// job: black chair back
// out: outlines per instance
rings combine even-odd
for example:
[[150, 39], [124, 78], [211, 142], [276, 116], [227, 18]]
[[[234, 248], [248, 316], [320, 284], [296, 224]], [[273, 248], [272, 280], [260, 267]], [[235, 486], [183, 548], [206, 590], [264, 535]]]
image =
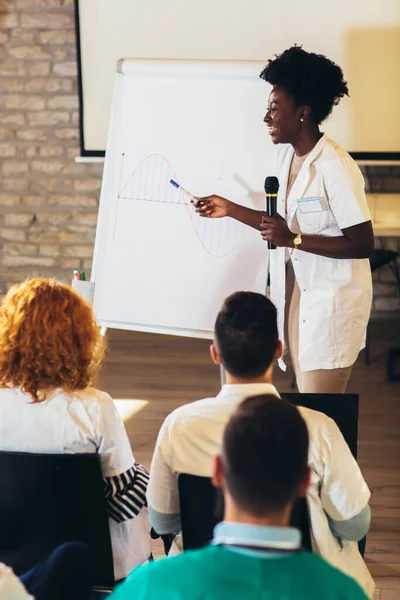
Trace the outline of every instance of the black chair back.
[[[178, 479], [183, 545], [185, 550], [199, 548], [209, 543], [213, 536], [213, 530], [217, 523], [221, 521], [223, 516], [223, 500], [212, 484], [210, 478], [186, 474], [180, 474]], [[355, 458], [357, 457], [358, 415], [359, 397], [355, 394], [306, 394], [286, 393], [281, 396], [293, 404], [310, 408], [322, 412], [333, 419], [339, 427]], [[293, 509], [290, 524], [300, 530], [302, 537], [302, 548], [311, 551], [311, 546], [310, 522], [306, 498], [301, 498], [296, 501]]]
[[335, 421], [350, 449], [355, 459], [357, 459], [358, 427], [359, 403], [359, 394], [314, 394], [308, 393], [304, 394], [296, 393], [282, 393], [281, 397], [294, 405], [306, 407], [323, 413]]
[[213, 536], [213, 528], [223, 519], [223, 512], [218, 510], [217, 501], [217, 490], [212, 484], [210, 477], [197, 476], [188, 474], [179, 474], [178, 479], [179, 495], [183, 546], [185, 550], [196, 549], [207, 545], [211, 540]]
[[109, 589], [114, 586], [113, 560], [103, 481], [98, 454], [43, 454], [8, 452], [0, 452], [0, 561], [10, 565], [18, 575], [30, 569], [43, 559], [57, 546], [66, 541], [82, 541], [89, 545], [92, 551], [95, 573], [95, 587]]
[[[181, 473], [178, 478], [183, 545], [185, 550], [203, 547], [212, 540], [214, 527], [223, 519], [223, 496], [213, 485], [210, 478]], [[302, 548], [311, 551], [311, 542], [309, 518], [306, 500], [302, 498], [296, 501], [292, 513], [290, 524], [300, 530], [302, 537]]]

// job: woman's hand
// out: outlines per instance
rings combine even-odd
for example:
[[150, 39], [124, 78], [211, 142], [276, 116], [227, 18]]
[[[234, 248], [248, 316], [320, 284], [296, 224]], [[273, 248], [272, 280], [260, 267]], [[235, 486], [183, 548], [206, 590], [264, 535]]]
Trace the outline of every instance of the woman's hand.
[[295, 236], [289, 229], [285, 220], [278, 213], [275, 217], [263, 215], [260, 228], [261, 230], [261, 235], [264, 241], [270, 241], [278, 247], [293, 247], [293, 240]]
[[203, 217], [214, 218], [220, 218], [228, 216], [228, 212], [229, 206], [231, 202], [225, 198], [215, 195], [211, 195], [206, 197], [196, 198], [193, 202], [196, 211], [199, 215]]

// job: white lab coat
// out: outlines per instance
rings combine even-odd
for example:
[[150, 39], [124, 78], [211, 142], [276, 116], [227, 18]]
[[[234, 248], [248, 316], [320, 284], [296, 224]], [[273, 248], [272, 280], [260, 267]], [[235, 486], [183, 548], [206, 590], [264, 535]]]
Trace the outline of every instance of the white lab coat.
[[[59, 387], [47, 394], [47, 399], [39, 403], [33, 403], [31, 397], [17, 388], [0, 388], [0, 451], [71, 454], [76, 453], [99, 453], [103, 478], [111, 478], [127, 472], [136, 464], [125, 427], [110, 396], [104, 392], [89, 387], [69, 394]], [[126, 577], [132, 568], [146, 561], [151, 551], [150, 528], [147, 513], [147, 507], [143, 507], [135, 518], [130, 518], [121, 522], [109, 519], [114, 565], [114, 572], [116, 580]]]
[[[299, 364], [302, 371], [350, 367], [356, 360], [359, 352], [365, 345], [366, 328], [369, 320], [372, 300], [372, 283], [369, 259], [332, 259], [295, 249], [291, 257], [296, 279], [301, 292], [299, 326]], [[295, 214], [302, 233], [326, 236], [341, 236], [341, 230], [371, 220], [364, 190], [364, 179], [356, 163], [345, 150], [324, 135], [307, 157], [288, 196], [286, 220], [290, 229]], [[285, 248], [278, 248], [270, 253], [271, 299], [277, 308], [279, 336], [284, 341], [285, 297]], [[294, 151], [291, 146], [285, 146], [278, 155], [278, 162], [280, 186], [277, 209], [280, 215], [285, 217], [285, 205], [288, 176]], [[304, 214], [298, 208], [298, 198], [319, 198], [321, 210]]]
[[[311, 538], [313, 551], [324, 558], [334, 566], [355, 579], [372, 599], [375, 585], [355, 542], [336, 539], [330, 529], [327, 515], [338, 521], [346, 521], [358, 515], [369, 502], [370, 492], [361, 472], [336, 424], [325, 414], [300, 406], [299, 411], [306, 423], [310, 438], [308, 464], [312, 475], [307, 495], [311, 527]], [[181, 406], [167, 416], [160, 430], [153, 455], [147, 492], [148, 505], [159, 514], [159, 520], [180, 512], [178, 482], [178, 474], [185, 473], [206, 477], [210, 476], [213, 457], [220, 451], [223, 433], [227, 422], [238, 405], [247, 397], [262, 394], [270, 394], [280, 397], [273, 384], [263, 383], [246, 384], [225, 384], [217, 397], [207, 398]]]

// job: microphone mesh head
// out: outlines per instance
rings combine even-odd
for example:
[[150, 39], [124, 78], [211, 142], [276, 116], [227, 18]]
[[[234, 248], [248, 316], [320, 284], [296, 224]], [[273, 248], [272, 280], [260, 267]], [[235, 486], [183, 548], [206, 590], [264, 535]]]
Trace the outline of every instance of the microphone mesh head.
[[266, 194], [277, 194], [278, 192], [279, 186], [279, 182], [276, 176], [270, 176], [265, 179], [264, 189]]

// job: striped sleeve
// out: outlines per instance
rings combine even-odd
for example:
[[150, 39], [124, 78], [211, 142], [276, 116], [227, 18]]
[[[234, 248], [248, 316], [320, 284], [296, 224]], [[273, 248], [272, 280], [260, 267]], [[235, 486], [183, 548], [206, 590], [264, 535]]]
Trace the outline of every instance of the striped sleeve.
[[133, 518], [138, 514], [142, 507], [146, 505], [146, 493], [149, 477], [147, 470], [139, 463], [135, 463], [133, 467], [120, 475], [104, 478], [105, 492], [108, 514], [110, 518], [119, 523]]

